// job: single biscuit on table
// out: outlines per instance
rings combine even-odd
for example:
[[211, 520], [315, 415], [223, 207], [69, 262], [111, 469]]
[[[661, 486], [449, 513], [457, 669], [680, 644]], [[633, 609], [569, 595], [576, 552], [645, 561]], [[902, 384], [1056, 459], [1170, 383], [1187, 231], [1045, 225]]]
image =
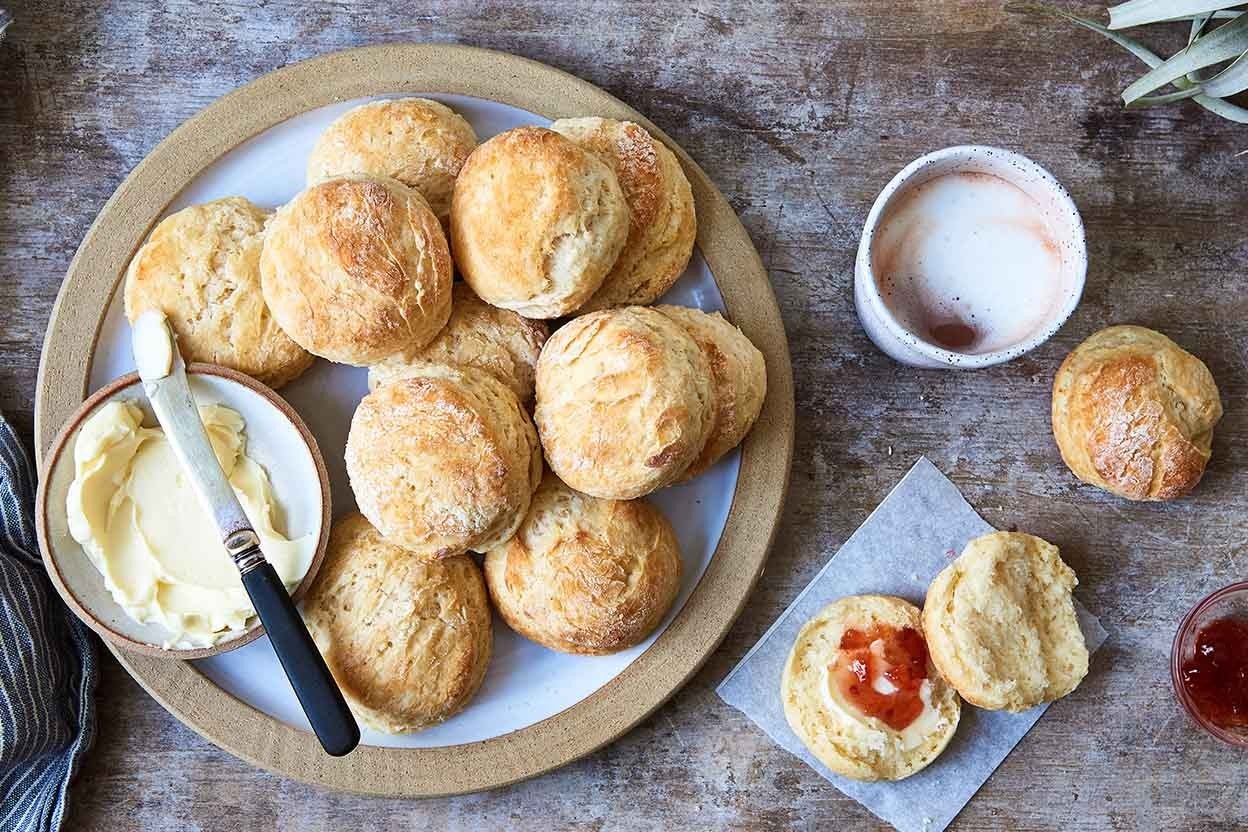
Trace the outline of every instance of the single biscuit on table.
[[132, 323], [144, 312], [155, 309], [165, 315], [178, 338], [179, 348], [187, 361], [217, 364], [245, 373], [276, 389], [297, 377], [311, 364], [315, 358], [291, 339], [274, 320], [262, 294], [259, 263], [268, 213], [242, 197], [231, 197], [182, 209], [161, 221], [131, 261], [125, 278], [124, 301], [126, 316]]
[[470, 156], [456, 181], [451, 206], [451, 241], [457, 267], [466, 281], [483, 301], [533, 318], [556, 318], [575, 311], [597, 291], [623, 249], [629, 233], [629, 208], [614, 173], [604, 162], [559, 134], [539, 127], [521, 127], [501, 133], [480, 145]]
[[368, 383], [371, 390], [386, 381], [401, 377], [414, 367], [436, 364], [471, 367], [489, 372], [509, 387], [526, 407], [533, 401], [536, 365], [549, 331], [546, 322], [525, 318], [517, 313], [492, 306], [481, 301], [465, 283], [457, 282], [453, 286], [451, 315], [447, 324], [433, 341], [423, 347], [397, 355], [369, 367]]
[[491, 596], [500, 615], [512, 629], [534, 642], [560, 652], [596, 655], [614, 653], [642, 642], [660, 623], [678, 595], [682, 568], [680, 549], [671, 525], [657, 508], [644, 501], [603, 500], [576, 492], [548, 472], [534, 496], [529, 512], [513, 539], [485, 554], [485, 573]]
[[535, 419], [549, 466], [568, 485], [586, 494], [609, 499], [633, 499], [676, 482], [703, 451], [713, 427], [716, 404], [711, 370], [704, 352], [679, 323], [649, 307], [625, 307], [591, 313], [572, 320], [553, 334], [542, 351], [537, 367]]
[[899, 598], [879, 595], [847, 596], [825, 607], [803, 626], [790, 652], [780, 685], [785, 716], [793, 731], [816, 758], [834, 772], [859, 781], [900, 780], [926, 767], [940, 755], [954, 734], [960, 718], [960, 704], [957, 694], [928, 657], [919, 608]]
[[260, 258], [261, 280], [265, 300], [282, 329], [309, 352], [339, 363], [365, 366], [433, 340], [449, 318], [451, 307], [452, 263], [443, 230], [422, 195], [394, 179], [355, 175], [326, 181], [307, 188], [274, 214]]
[[696, 236], [696, 217], [691, 186], [675, 154], [637, 123], [610, 119], [589, 117], [557, 120], [549, 127], [605, 161], [615, 173], [630, 209], [630, 226], [627, 242], [602, 286], [579, 311], [584, 312], [624, 305], [647, 305], [659, 299], [685, 271], [692, 253]]
[[686, 307], [662, 305], [655, 308], [682, 326], [701, 348], [708, 359], [715, 391], [715, 412], [712, 429], [705, 447], [681, 478], [687, 480], [698, 476], [742, 441], [753, 425], [761, 411], [766, 392], [766, 369], [763, 355], [742, 332], [718, 314]]
[[332, 529], [324, 561], [304, 604], [302, 617], [353, 712], [365, 726], [387, 733], [406, 733], [439, 723], [463, 709], [478, 691], [491, 658], [493, 634], [490, 607], [481, 571], [469, 556], [430, 561], [413, 558], [410, 552], [388, 543], [361, 514], [350, 514], [338, 520]]
[[510, 389], [485, 371], [431, 364], [378, 387], [361, 401], [351, 421], [345, 454], [346, 467], [358, 507], [388, 541], [412, 551], [417, 558], [451, 557], [469, 550], [484, 552], [510, 538], [525, 516], [542, 473], [540, 446], [531, 420]]
[[320, 136], [308, 160], [306, 181], [311, 184], [342, 175], [366, 174], [393, 178], [420, 192], [444, 226], [448, 223], [451, 196], [455, 180], [464, 163], [477, 144], [476, 134], [466, 119], [440, 102], [419, 98], [402, 98], [367, 103], [353, 108], [333, 121]]
[[1218, 390], [1208, 366], [1159, 332], [1138, 326], [1113, 326], [1095, 333], [1069, 354], [1055, 376], [1052, 398], [1052, 429], [1065, 463], [1080, 480], [1132, 500], [1168, 500], [1191, 492], [1201, 478], [1210, 457], [1213, 429], [1223, 413]]
[[923, 623], [932, 660], [963, 698], [980, 708], [1018, 712], [1062, 697], [1074, 690], [1088, 672], [1089, 654], [1077, 620], [1072, 594], [1078, 578], [1062, 560], [1056, 547], [1037, 537], [1015, 532], [994, 532], [972, 540], [956, 560], [939, 573], [929, 588], [923, 612]]

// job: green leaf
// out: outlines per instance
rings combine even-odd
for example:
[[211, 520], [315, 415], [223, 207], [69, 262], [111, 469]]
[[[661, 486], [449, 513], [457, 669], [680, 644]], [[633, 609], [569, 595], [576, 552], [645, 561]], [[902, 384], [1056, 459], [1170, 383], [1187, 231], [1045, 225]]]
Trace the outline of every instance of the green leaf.
[[1243, 4], [1243, 0], [1127, 0], [1129, 1], [1109, 8], [1110, 22], [1108, 28], [1116, 30], [1153, 23], [1172, 20], [1217, 11], [1230, 9]]
[[[1202, 35], [1210, 20], [1217, 13], [1207, 13], [1207, 14], [1192, 18], [1188, 42], [1189, 49], [1196, 39]], [[1200, 73], [1194, 71], [1186, 74], [1186, 79], [1193, 84], [1199, 84], [1203, 79]]]
[[[1132, 38], [1110, 30], [1098, 23], [1068, 13], [1060, 9], [1044, 6], [1029, 5], [1028, 8], [1064, 17], [1078, 25], [1100, 34], [1130, 52], [1151, 68], [1163, 64], [1163, 59]], [[1236, 123], [1248, 124], [1248, 110], [1225, 101], [1198, 94], [1192, 100], [1203, 108], [1223, 118]], [[1193, 85], [1184, 78], [1173, 81], [1175, 86], [1181, 89], [1188, 89]]]
[[1201, 90], [1197, 85], [1193, 87], [1169, 93], [1141, 97], [1126, 105], [1127, 109], [1137, 109], [1168, 104], [1196, 97], [1201, 94]]
[[1248, 89], [1248, 49], [1223, 71], [1200, 84], [1203, 94], [1215, 98], [1225, 98]]
[[1248, 14], [1229, 22], [1199, 38], [1188, 48], [1173, 56], [1127, 87], [1122, 94], [1123, 101], [1128, 104], [1168, 83], [1184, 78], [1187, 74], [1223, 61], [1236, 58], [1248, 49]]

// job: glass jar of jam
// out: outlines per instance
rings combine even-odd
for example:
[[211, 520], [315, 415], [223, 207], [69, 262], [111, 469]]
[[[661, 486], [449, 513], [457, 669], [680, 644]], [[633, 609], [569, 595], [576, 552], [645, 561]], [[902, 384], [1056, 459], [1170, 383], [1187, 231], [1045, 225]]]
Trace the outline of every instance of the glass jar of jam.
[[1248, 580], [1221, 589], [1196, 604], [1183, 619], [1172, 646], [1171, 661], [1172, 678], [1177, 698], [1195, 722], [1218, 739], [1239, 747], [1248, 748]]

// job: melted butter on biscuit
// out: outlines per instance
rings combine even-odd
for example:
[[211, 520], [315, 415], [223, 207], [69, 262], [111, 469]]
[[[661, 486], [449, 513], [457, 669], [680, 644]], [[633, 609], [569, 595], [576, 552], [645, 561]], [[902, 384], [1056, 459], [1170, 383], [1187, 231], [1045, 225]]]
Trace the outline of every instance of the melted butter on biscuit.
[[[112, 596], [137, 623], [160, 623], [171, 632], [163, 646], [181, 648], [206, 647], [242, 634], [255, 612], [212, 518], [200, 502], [161, 428], [143, 427], [143, 411], [133, 403], [117, 401], [106, 404], [84, 424], [74, 446], [75, 477], [66, 499], [70, 532], [100, 572]], [[244, 421], [237, 411], [214, 403], [199, 407], [202, 421], [223, 470], [260, 538], [263, 552], [290, 591], [307, 572], [317, 543], [312, 534], [291, 541], [275, 529], [276, 501], [266, 471], [245, 453]]]
[[[928, 737], [943, 727], [946, 718], [931, 704], [932, 682], [926, 678], [919, 687], [918, 694], [923, 704], [922, 710], [915, 719], [899, 731], [892, 728], [880, 719], [865, 714], [856, 706], [844, 697], [831, 666], [825, 669], [825, 679], [821, 689], [825, 706], [839, 721], [852, 723], [860, 727], [870, 739], [870, 745], [881, 750], [895, 742], [905, 752], [920, 746]], [[874, 689], [881, 694], [889, 696], [898, 690], [883, 674], [873, 675], [871, 682]], [[871, 646], [872, 652], [881, 652], [876, 641]]]

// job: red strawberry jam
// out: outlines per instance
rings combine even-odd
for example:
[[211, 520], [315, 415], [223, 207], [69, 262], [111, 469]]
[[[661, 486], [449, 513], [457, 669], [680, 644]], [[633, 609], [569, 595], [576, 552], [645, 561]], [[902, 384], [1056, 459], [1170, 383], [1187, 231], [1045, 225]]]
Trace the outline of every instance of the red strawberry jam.
[[[844, 699], [865, 716], [877, 718], [894, 730], [901, 731], [917, 719], [923, 711], [924, 703], [920, 696], [921, 683], [927, 679], [927, 651], [924, 638], [918, 630], [908, 627], [898, 629], [889, 625], [878, 624], [866, 630], [848, 629], [842, 635], [839, 655], [830, 669]], [[891, 689], [891, 693], [881, 693], [878, 688]]]
[[1248, 619], [1237, 617], [1226, 617], [1213, 620], [1201, 627], [1196, 636], [1194, 652], [1182, 664], [1183, 684], [1193, 706], [1213, 724], [1225, 729], [1240, 729], [1248, 727]]

